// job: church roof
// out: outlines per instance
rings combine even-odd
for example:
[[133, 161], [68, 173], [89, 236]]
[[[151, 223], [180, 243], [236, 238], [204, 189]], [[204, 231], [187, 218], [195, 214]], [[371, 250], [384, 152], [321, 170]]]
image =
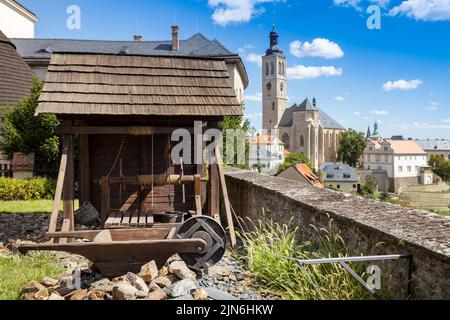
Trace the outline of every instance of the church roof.
[[16, 52], [14, 44], [0, 31], [0, 106], [4, 106], [15, 105], [29, 95], [32, 84], [32, 79], [33, 75], [31, 70], [29, 67]]
[[429, 139], [431, 140], [415, 140], [415, 141], [423, 150], [428, 151], [450, 151], [450, 140], [442, 140], [436, 139], [438, 140]]
[[310, 111], [319, 111], [319, 119], [323, 127], [327, 129], [331, 129], [346, 130], [340, 124], [322, 110], [316, 107], [311, 103], [309, 99], [305, 99], [300, 105], [295, 104], [289, 108], [285, 110], [285, 111], [280, 121], [279, 127], [291, 127], [293, 124], [293, 112]]
[[15, 38], [11, 41], [16, 45], [18, 53], [24, 58], [43, 58], [50, 59], [53, 52], [103, 53], [104, 54], [116, 54], [125, 53], [133, 55], [143, 55], [198, 56], [210, 57], [223, 56], [238, 56], [225, 48], [218, 40], [210, 40], [199, 32], [185, 40], [180, 40], [180, 50], [176, 52], [172, 52], [172, 44], [171, 40], [159, 41], [119, 41], [97, 40], [61, 39], [33, 39]]

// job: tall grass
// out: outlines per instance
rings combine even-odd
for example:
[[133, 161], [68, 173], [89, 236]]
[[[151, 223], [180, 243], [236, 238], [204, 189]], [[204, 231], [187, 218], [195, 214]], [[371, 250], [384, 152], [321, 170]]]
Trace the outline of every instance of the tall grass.
[[[251, 232], [241, 233], [239, 235], [249, 256], [249, 267], [256, 281], [266, 288], [288, 299], [313, 300], [339, 300], [370, 299], [371, 295], [339, 264], [328, 264], [300, 265], [293, 259], [310, 259], [347, 256], [347, 250], [343, 240], [333, 227], [331, 218], [328, 228], [320, 229], [312, 227], [316, 234], [315, 241], [300, 242], [299, 228], [290, 228], [290, 223], [286, 225], [281, 225], [270, 220], [260, 220], [254, 225]], [[363, 274], [362, 266], [352, 265], [359, 275]]]

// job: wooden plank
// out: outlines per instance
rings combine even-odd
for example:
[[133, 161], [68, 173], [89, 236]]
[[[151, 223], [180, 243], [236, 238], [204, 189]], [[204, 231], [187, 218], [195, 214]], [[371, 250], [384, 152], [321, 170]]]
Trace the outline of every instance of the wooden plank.
[[220, 185], [222, 192], [223, 201], [225, 209], [227, 222], [230, 235], [230, 242], [233, 249], [236, 245], [236, 236], [234, 228], [233, 218], [230, 205], [227, 188], [225, 178], [222, 159], [220, 152], [219, 146], [216, 146], [215, 153], [217, 164], [219, 176]]
[[[162, 239], [166, 238], [172, 228], [178, 229], [181, 225], [181, 223], [174, 223], [170, 224], [155, 224], [152, 228], [124, 229], [109, 229], [111, 233], [112, 237], [114, 241], [148, 240], [155, 239]], [[51, 238], [80, 238], [84, 239], [93, 240], [97, 234], [103, 230], [84, 230], [82, 231], [56, 232], [54, 233], [46, 233], [46, 237]]]
[[113, 225], [114, 221], [119, 213], [117, 212], [111, 212], [108, 217], [105, 223], [105, 227], [107, 228]]
[[80, 204], [90, 200], [90, 168], [89, 145], [89, 135], [80, 135], [80, 139], [79, 141], [80, 145], [79, 164], [80, 189]]
[[56, 187], [51, 216], [50, 219], [48, 233], [54, 233], [56, 230], [60, 203], [62, 195], [63, 185], [64, 185], [65, 175], [67, 164], [68, 149], [67, 146], [63, 147], [59, 170]]
[[110, 198], [110, 187], [107, 179], [100, 184], [101, 188], [101, 227], [103, 228], [107, 219], [108, 215], [111, 213]]
[[201, 215], [202, 213], [202, 185], [201, 178], [200, 174], [196, 174], [195, 176], [194, 174], [194, 182], [195, 202], [195, 210], [197, 215]]
[[[162, 127], [140, 126], [133, 127], [121, 126], [106, 126], [102, 127], [98, 126], [63, 126], [56, 129], [56, 133], [59, 135], [75, 134], [82, 135], [107, 135], [111, 134], [124, 135], [142, 135], [165, 134], [171, 134], [179, 128], [175, 127]], [[194, 133], [194, 129], [188, 127], [184, 129]]]
[[209, 167], [209, 204], [209, 210], [210, 216], [217, 220], [220, 224], [220, 195], [219, 176], [218, 171], [217, 164], [211, 164]]
[[154, 218], [153, 214], [149, 213], [146, 215], [147, 219], [147, 227], [150, 227], [154, 225]]
[[146, 218], [147, 214], [141, 212], [139, 215], [138, 226], [138, 227], [145, 228], [146, 226]]
[[[61, 231], [64, 232], [69, 232], [74, 230], [70, 230], [71, 228], [71, 220], [69, 219], [64, 219], [63, 222]], [[73, 239], [71, 238], [60, 238], [59, 241], [60, 244], [71, 243], [73, 242]]]
[[62, 199], [63, 197], [63, 209], [64, 219], [68, 219], [70, 223], [69, 228], [70, 232], [74, 230], [74, 175], [74, 149], [73, 136], [69, 135], [64, 135], [62, 141], [63, 139], [63, 145], [67, 146], [68, 151], [67, 158], [66, 176], [64, 181]]
[[133, 212], [132, 211], [130, 222], [130, 227], [133, 227], [134, 228], [138, 226], [139, 216], [139, 212], [137, 211]]
[[131, 212], [124, 212], [123, 215], [122, 219], [121, 226], [126, 226], [127, 228], [130, 224], [130, 221], [132, 214]]

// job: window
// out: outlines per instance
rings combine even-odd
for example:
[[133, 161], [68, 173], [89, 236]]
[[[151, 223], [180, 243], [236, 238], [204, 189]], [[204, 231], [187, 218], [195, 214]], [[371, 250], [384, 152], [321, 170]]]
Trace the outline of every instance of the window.
[[271, 75], [274, 75], [274, 62], [271, 62]]
[[265, 66], [266, 68], [266, 70], [265, 73], [267, 77], [269, 74], [269, 65], [267, 62]]
[[344, 173], [343, 176], [344, 178], [349, 179], [351, 177], [350, 173]]
[[281, 92], [285, 91], [284, 90], [284, 84], [282, 83], [281, 82], [280, 87]]
[[371, 147], [369, 147], [369, 151], [372, 151], [374, 149]]
[[282, 75], [282, 64], [283, 63], [279, 62], [278, 67], [278, 75]]
[[381, 171], [382, 170], [382, 166], [378, 166], [377, 169], [377, 170]]
[[355, 184], [353, 184], [353, 189], [356, 189], [357, 187], [357, 185]]
[[407, 168], [407, 172], [411, 172], [412, 170], [411, 166], [408, 166]]
[[386, 145], [384, 148], [384, 151], [388, 151], [389, 149]]
[[266, 87], [268, 91], [268, 95], [270, 95], [271, 92], [270, 92], [272, 88], [272, 85], [269, 81], [266, 86]]
[[272, 102], [272, 111], [276, 110], [275, 109], [275, 102]]
[[304, 147], [304, 138], [302, 134], [300, 137], [300, 147]]
[[334, 178], [334, 174], [330, 173], [328, 173], [327, 176], [328, 179]]
[[[286, 133], [284, 133], [282, 137], [282, 141], [285, 145], [285, 148], [289, 148], [289, 135]], [[281, 152], [281, 148], [280, 146], [280, 150]]]
[[399, 166], [398, 169], [399, 172], [403, 172], [403, 167], [401, 166]]
[[337, 185], [337, 189], [340, 189], [342, 187], [339, 185]]

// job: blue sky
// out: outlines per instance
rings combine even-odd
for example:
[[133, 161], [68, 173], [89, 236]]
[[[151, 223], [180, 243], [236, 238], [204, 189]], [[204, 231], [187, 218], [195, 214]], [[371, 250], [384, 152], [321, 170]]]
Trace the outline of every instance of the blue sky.
[[[19, 0], [39, 16], [36, 36], [42, 38], [69, 38], [121, 40], [130, 39], [138, 32], [144, 35], [146, 40], [161, 40], [170, 38], [170, 25], [175, 22], [180, 25], [182, 38], [186, 38], [198, 31], [211, 38], [216, 38], [232, 51], [240, 53], [248, 71], [250, 82], [247, 92], [246, 113], [255, 128], [261, 127], [261, 72], [258, 64], [259, 58], [268, 47], [268, 34], [274, 22], [280, 35], [280, 45], [288, 58], [288, 94], [291, 104], [315, 95], [319, 106], [346, 127], [366, 132], [368, 124], [379, 121], [381, 134], [386, 137], [396, 134], [417, 138], [450, 138], [450, 0], [224, 0], [136, 0], [130, 1], [108, 0]], [[81, 8], [81, 30], [66, 29], [67, 7], [74, 4]], [[381, 30], [369, 30], [366, 24], [368, 18], [367, 7], [377, 4], [381, 11]]]

